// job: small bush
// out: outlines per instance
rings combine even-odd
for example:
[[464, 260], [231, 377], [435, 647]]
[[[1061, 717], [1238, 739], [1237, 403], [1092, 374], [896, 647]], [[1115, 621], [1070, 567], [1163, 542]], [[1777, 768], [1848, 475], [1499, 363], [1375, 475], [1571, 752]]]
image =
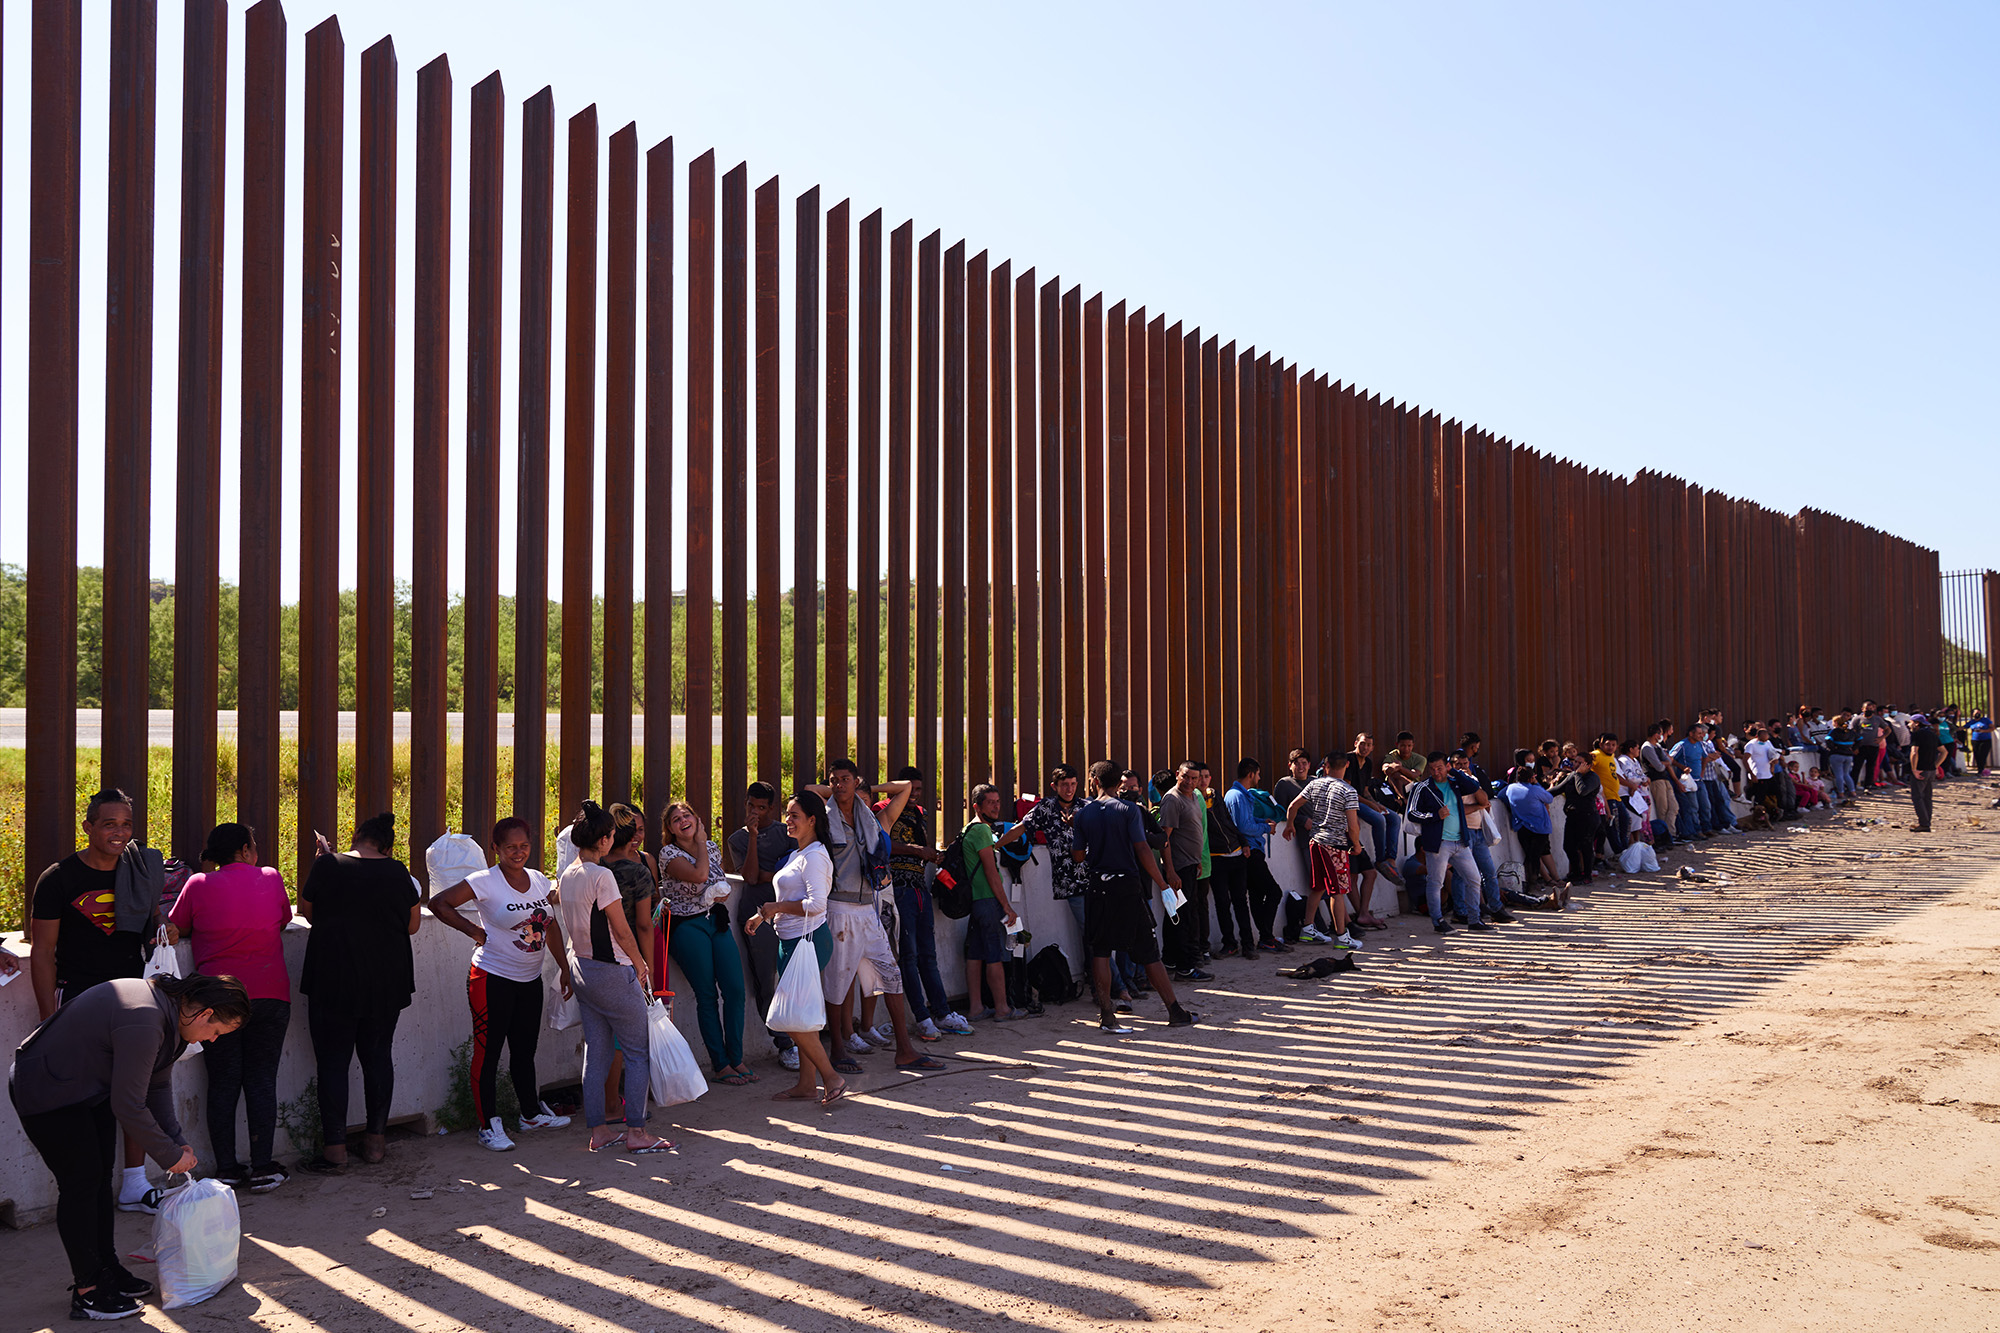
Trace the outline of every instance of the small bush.
[[[470, 1064], [472, 1042], [469, 1037], [451, 1052], [449, 1092], [446, 1103], [434, 1114], [440, 1129], [457, 1132], [475, 1129], [479, 1124], [473, 1099]], [[519, 1129], [520, 1109], [512, 1084], [503, 1065], [500, 1076], [496, 1080], [496, 1103], [505, 1127], [511, 1131]]]

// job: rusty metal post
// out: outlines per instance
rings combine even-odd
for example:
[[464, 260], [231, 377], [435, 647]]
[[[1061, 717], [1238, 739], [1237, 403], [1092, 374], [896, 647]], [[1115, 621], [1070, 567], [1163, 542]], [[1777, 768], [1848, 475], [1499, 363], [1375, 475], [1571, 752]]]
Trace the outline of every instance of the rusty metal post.
[[33, 8], [31, 75], [28, 391], [27, 618], [38, 630], [26, 643], [27, 738], [25, 812], [26, 889], [46, 867], [75, 849], [77, 816], [75, 760], [78, 474], [81, 0], [41, 0]]
[[823, 456], [819, 446], [820, 368], [820, 192], [816, 185], [796, 200], [794, 359], [794, 493], [793, 660], [792, 708], [795, 785], [804, 786], [818, 770], [819, 628], [822, 617], [818, 565], [821, 475], [832, 471], [832, 458]]
[[825, 759], [854, 753], [848, 727], [850, 676], [849, 466], [850, 338], [849, 333], [850, 203], [844, 199], [830, 210], [827, 219], [825, 321], [826, 440], [824, 452], [825, 560], [824, 638], [825, 654]]
[[1155, 513], [1162, 519], [1150, 550], [1164, 587], [1168, 655], [1156, 660], [1155, 670], [1164, 681], [1167, 704], [1164, 752], [1157, 750], [1148, 770], [1172, 767], [1193, 753], [1188, 733], [1193, 701], [1189, 676], [1191, 583], [1198, 585], [1198, 577], [1190, 579], [1187, 519], [1190, 504], [1185, 463], [1186, 445], [1184, 330], [1179, 321], [1166, 329], [1163, 340], [1149, 348], [1165, 363], [1152, 366], [1153, 419], [1164, 425], [1164, 436], [1153, 441], [1153, 455], [1158, 481], [1154, 494]]
[[644, 576], [645, 580], [643, 743], [644, 796], [649, 846], [658, 847], [655, 823], [674, 793], [672, 765], [673, 671], [672, 511], [675, 467], [673, 463], [675, 232], [675, 147], [671, 136], [651, 147], [646, 153], [646, 227], [645, 260], [646, 313], [644, 458], [646, 483]]
[[756, 532], [756, 712], [755, 719], [756, 761], [751, 770], [757, 778], [782, 784], [786, 773], [781, 759], [785, 703], [782, 697], [782, 614], [780, 517], [781, 489], [780, 185], [776, 175], [758, 187], [754, 197], [754, 389], [755, 409], [753, 483]]
[[[449, 475], [449, 426], [452, 151], [452, 79], [448, 59], [441, 54], [421, 69], [418, 78], [412, 460], [414, 478], [439, 478]], [[414, 510], [411, 531], [413, 564], [410, 655], [411, 785], [409, 847], [416, 854], [446, 831], [446, 791], [447, 521], [416, 521]], [[424, 856], [412, 854], [411, 868], [429, 888]]]
[[[1014, 519], [1013, 406], [1012, 261], [1003, 261], [992, 270], [988, 294], [991, 333], [989, 346], [991, 431], [988, 445], [990, 464], [990, 566], [992, 573], [993, 732], [994, 736], [993, 782], [1009, 796], [1017, 790], [1016, 691], [1016, 523]], [[947, 812], [955, 819], [965, 812]]]
[[605, 468], [603, 482], [594, 489], [603, 497], [605, 520], [602, 674], [603, 753], [601, 790], [605, 801], [629, 803], [633, 797], [634, 599], [636, 540], [637, 366], [639, 169], [636, 123], [629, 123], [609, 136], [606, 247]]
[[741, 163], [723, 176], [721, 208], [721, 510], [718, 522], [721, 539], [720, 561], [722, 705], [720, 827], [728, 830], [737, 826], [746, 781], [749, 701], [747, 552], [749, 435], [749, 208], [746, 164]]
[[944, 253], [942, 305], [943, 331], [942, 396], [943, 435], [942, 494], [955, 502], [940, 505], [942, 557], [941, 589], [943, 646], [940, 656], [942, 675], [941, 717], [943, 733], [936, 784], [937, 802], [950, 811], [963, 805], [966, 774], [965, 750], [969, 721], [966, 706], [966, 535], [968, 505], [955, 501], [966, 494], [966, 290], [965, 242], [959, 241]]
[[1106, 405], [1103, 513], [1107, 592], [1103, 629], [1108, 678], [1107, 739], [1106, 757], [1124, 767], [1131, 751], [1133, 697], [1130, 683], [1133, 669], [1130, 629], [1132, 601], [1126, 554], [1132, 536], [1129, 527], [1131, 461], [1128, 442], [1127, 371], [1128, 321], [1125, 301], [1119, 300], [1106, 314], [1104, 388]]
[[340, 644], [338, 587], [339, 509], [329, 498], [339, 494], [341, 483], [341, 354], [344, 94], [344, 44], [337, 20], [330, 17], [307, 34], [301, 273], [299, 531], [300, 535], [298, 859], [294, 882], [300, 882], [315, 859], [316, 834], [337, 840], [337, 722]]
[[696, 812], [712, 822], [715, 814], [713, 775], [714, 695], [714, 533], [715, 391], [716, 176], [713, 150], [708, 150], [689, 163], [686, 515], [683, 532], [686, 579], [685, 718], [685, 798]]
[[1220, 634], [1217, 647], [1220, 676], [1220, 752], [1207, 757], [1217, 778], [1231, 774], [1234, 761], [1241, 757], [1243, 705], [1241, 644], [1242, 604], [1242, 569], [1238, 541], [1240, 529], [1239, 494], [1241, 475], [1239, 423], [1239, 358], [1234, 340], [1219, 348], [1217, 363], [1217, 419], [1220, 483], [1215, 499], [1219, 522], [1219, 552], [1222, 563], [1219, 590]]
[[391, 38], [384, 38], [363, 52], [361, 73], [358, 282], [356, 466], [357, 510], [355, 823], [393, 807], [392, 718], [394, 707], [395, 591], [394, 579], [395, 478], [398, 101], [398, 62]]
[[498, 785], [497, 730], [499, 667], [499, 570], [504, 219], [506, 90], [496, 71], [473, 86], [470, 107], [465, 413], [466, 505], [461, 697], [463, 750], [459, 827], [484, 845], [495, 820]]
[[1124, 381], [1126, 438], [1126, 490], [1119, 516], [1123, 526], [1124, 571], [1128, 602], [1126, 670], [1129, 736], [1128, 750], [1118, 758], [1135, 770], [1149, 773], [1153, 731], [1152, 691], [1156, 679], [1151, 668], [1154, 569], [1150, 557], [1151, 506], [1149, 499], [1150, 473], [1147, 400], [1148, 368], [1147, 310], [1142, 305], [1127, 315], [1125, 333]]
[[219, 645], [220, 446], [224, 180], [228, 14], [224, 0], [193, 0], [188, 4], [183, 69], [183, 122], [176, 495], [174, 682], [174, 803], [170, 847], [192, 865], [215, 822]]
[[1086, 581], [1083, 616], [1076, 636], [1086, 671], [1085, 742], [1079, 749], [1080, 762], [1087, 764], [1109, 756], [1109, 725], [1112, 659], [1108, 656], [1108, 574], [1110, 550], [1106, 540], [1106, 465], [1103, 294], [1094, 294], [1083, 306], [1081, 344], [1081, 408], [1083, 428], [1081, 510], [1082, 519], [1080, 568]]
[[1022, 791], [1039, 791], [1042, 772], [1040, 746], [1042, 730], [1038, 694], [1041, 634], [1040, 617], [1042, 580], [1037, 565], [1038, 505], [1054, 498], [1038, 487], [1034, 445], [1036, 414], [1036, 366], [1035, 271], [1031, 267], [1016, 278], [1014, 294], [1014, 440], [1015, 513], [1012, 528], [1015, 551], [1017, 722], [1016, 778]]
[[[127, 0], [111, 8], [110, 142], [107, 187], [106, 372], [104, 405], [101, 785], [124, 788], [133, 798], [134, 837], [145, 843], [150, 669], [151, 459], [157, 16], [154, 0]], [[246, 522], [242, 601], [245, 629], [265, 609], [265, 585], [275, 612], [277, 527], [274, 521], [263, 531]], [[252, 212], [268, 203], [267, 180], [246, 174], [246, 323], [249, 283], [266, 276], [260, 266], [273, 239], [261, 231], [253, 251], [248, 228]], [[269, 154], [269, 135], [253, 122], [246, 126], [245, 167], [257, 172]], [[244, 509], [261, 513], [266, 507], [269, 472], [245, 473]], [[271, 547], [266, 568], [259, 570], [250, 558], [249, 544], [267, 537]], [[268, 27], [268, 11], [261, 4], [245, 19], [253, 35]], [[251, 384], [251, 338], [245, 338], [245, 399], [265, 386]], [[246, 61], [246, 85], [266, 75], [254, 50]], [[239, 756], [263, 740], [240, 732]], [[276, 356], [268, 340], [253, 354], [267, 359]], [[267, 734], [275, 751], [275, 716]], [[266, 324], [265, 341], [276, 332]]]
[[1146, 763], [1138, 770], [1148, 774], [1175, 762], [1173, 735], [1181, 684], [1173, 653], [1176, 593], [1175, 562], [1170, 557], [1172, 497], [1171, 452], [1167, 434], [1168, 337], [1164, 316], [1156, 316], [1146, 328], [1147, 370], [1145, 394], [1147, 477], [1145, 500], [1148, 516], [1147, 558], [1149, 565], [1148, 663], [1150, 712]]
[[1207, 557], [1204, 519], [1211, 506], [1205, 482], [1202, 430], [1201, 333], [1197, 327], [1187, 332], [1170, 350], [1178, 385], [1172, 409], [1179, 421], [1179, 452], [1183, 505], [1177, 520], [1181, 530], [1180, 548], [1185, 567], [1185, 635], [1181, 669], [1185, 680], [1186, 713], [1182, 722], [1183, 750], [1175, 759], [1206, 756], [1210, 706], [1208, 614]]
[[1034, 496], [1039, 507], [1038, 602], [1041, 629], [1040, 640], [1041, 763], [1033, 775], [1039, 792], [1049, 767], [1071, 758], [1065, 733], [1064, 700], [1066, 571], [1063, 564], [1062, 533], [1065, 503], [1061, 429], [1061, 397], [1062, 389], [1059, 278], [1051, 278], [1039, 288], [1038, 326], [1040, 483]]
[[1060, 697], [1064, 740], [1060, 753], [1082, 771], [1094, 760], [1099, 744], [1088, 728], [1086, 674], [1097, 653], [1085, 654], [1085, 608], [1090, 589], [1102, 575], [1102, 567], [1085, 563], [1083, 551], [1084, 451], [1082, 426], [1081, 289], [1073, 286], [1061, 299], [1059, 357], [1062, 471], [1063, 475], [1062, 526], [1063, 641], [1060, 662], [1062, 689]]
[[534, 846], [531, 864], [542, 868], [544, 840], [549, 834], [546, 794], [546, 736], [548, 693], [548, 542], [553, 314], [552, 299], [554, 174], [553, 165], [554, 117], [552, 89], [545, 87], [523, 104], [517, 435], [517, 510], [513, 748], [514, 815], [528, 821]]
[[[965, 563], [967, 660], [966, 669], [967, 780], [973, 785], [993, 780], [993, 744], [989, 731], [992, 703], [993, 592], [990, 563], [990, 515], [995, 497], [989, 478], [989, 294], [991, 281], [987, 252], [982, 251], [967, 264], [964, 288], [965, 323], [964, 394], [968, 426], [965, 447], [966, 542]], [[939, 835], [958, 811], [941, 805], [931, 823]]]
[[857, 415], [856, 610], [855, 622], [856, 744], [853, 755], [863, 772], [879, 772], [882, 706], [881, 653], [881, 516], [882, 218], [879, 208], [862, 219], [858, 229], [860, 294]]
[[[909, 763], [911, 666], [911, 499], [888, 509], [887, 704], [888, 729], [886, 762], [889, 772]], [[890, 234], [889, 361], [889, 433], [888, 480], [892, 493], [909, 496], [911, 484], [911, 412], [912, 224], [907, 221]]]
[[[237, 646], [237, 818], [257, 831], [260, 862], [274, 867], [279, 861], [280, 744], [279, 737], [281, 612], [279, 580], [283, 509], [283, 278], [287, 25], [279, 0], [262, 0], [245, 13], [240, 450], [240, 579]], [[110, 569], [106, 563], [107, 660], [110, 655]], [[146, 323], [151, 321], [150, 292], [146, 298]]]
[[1220, 430], [1220, 388], [1218, 339], [1212, 336], [1200, 347], [1201, 443], [1203, 458], [1203, 548], [1205, 560], [1204, 635], [1205, 725], [1199, 756], [1215, 766], [1226, 752], [1222, 650], [1223, 637], [1235, 628], [1224, 619], [1222, 604], [1224, 580], [1222, 474], [1225, 467]]
[[591, 793], [591, 722], [594, 709], [594, 529], [599, 487], [596, 466], [597, 277], [599, 136], [596, 109], [592, 104], [568, 120], [565, 270], [562, 591], [558, 790], [561, 815], [570, 816]]
[[940, 461], [939, 418], [939, 370], [941, 322], [941, 234], [933, 230], [919, 245], [917, 273], [917, 363], [914, 473], [916, 481], [916, 541], [913, 564], [915, 604], [915, 641], [914, 742], [910, 759], [939, 783], [938, 749]]

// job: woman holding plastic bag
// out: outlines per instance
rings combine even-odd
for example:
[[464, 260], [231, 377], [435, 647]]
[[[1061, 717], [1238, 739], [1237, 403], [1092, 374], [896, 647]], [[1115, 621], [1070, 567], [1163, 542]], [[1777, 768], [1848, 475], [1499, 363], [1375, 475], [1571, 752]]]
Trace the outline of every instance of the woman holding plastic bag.
[[717, 844], [709, 839], [702, 819], [689, 804], [675, 803], [666, 810], [660, 862], [663, 874], [660, 911], [670, 926], [668, 950], [693, 991], [701, 1033], [715, 1080], [737, 1086], [760, 1081], [743, 1062], [742, 1041], [745, 1005], [745, 989], [740, 952], [730, 929], [725, 900], [730, 892]]
[[98, 985], [59, 1009], [19, 1046], [10, 1070], [9, 1092], [27, 1136], [55, 1178], [58, 1190], [57, 1228], [73, 1271], [71, 1319], [119, 1319], [138, 1313], [138, 1299], [153, 1293], [152, 1285], [127, 1271], [118, 1259], [115, 1236], [114, 1170], [118, 1129], [170, 1173], [189, 1173], [197, 1164], [173, 1109], [172, 1067], [190, 1043], [209, 1042], [240, 1027], [252, 1014], [248, 992], [236, 978], [195, 974], [186, 978], [118, 979]]
[[[542, 966], [545, 956], [556, 960], [564, 999], [572, 994], [573, 982], [551, 884], [541, 872], [528, 866], [532, 848], [529, 824], [517, 816], [498, 821], [491, 832], [496, 863], [433, 895], [429, 905], [435, 918], [476, 942], [466, 983], [474, 1036], [469, 1068], [480, 1144], [493, 1151], [511, 1151], [515, 1145], [506, 1133], [496, 1100], [500, 1047], [506, 1045], [522, 1130], [566, 1127], [569, 1117], [557, 1115], [541, 1100], [535, 1062], [543, 1008]], [[481, 924], [474, 924], [456, 909], [475, 902]]]
[[[794, 1037], [801, 1055], [799, 1078], [793, 1089], [773, 1095], [773, 1101], [816, 1100], [829, 1105], [843, 1097], [848, 1086], [831, 1064], [819, 1035], [827, 1020], [818, 974], [832, 959], [833, 941], [827, 922], [827, 906], [834, 879], [830, 826], [824, 800], [811, 791], [799, 791], [788, 801], [782, 820], [796, 847], [771, 880], [776, 900], [766, 904], [745, 925], [749, 932], [768, 925], [779, 939], [777, 966], [780, 979], [766, 1025]], [[818, 1080], [824, 1080], [825, 1093], [819, 1091]]]
[[[585, 1043], [583, 1099], [591, 1152], [603, 1151], [620, 1145], [632, 1153], [669, 1152], [675, 1145], [645, 1130], [649, 1087], [648, 966], [629, 925], [615, 874], [602, 863], [611, 848], [617, 829], [612, 815], [594, 802], [584, 801], [570, 831], [578, 858], [562, 872], [555, 895], [576, 954], [576, 993], [580, 1003]], [[615, 1046], [624, 1056], [623, 1132], [607, 1123], [605, 1081]]]

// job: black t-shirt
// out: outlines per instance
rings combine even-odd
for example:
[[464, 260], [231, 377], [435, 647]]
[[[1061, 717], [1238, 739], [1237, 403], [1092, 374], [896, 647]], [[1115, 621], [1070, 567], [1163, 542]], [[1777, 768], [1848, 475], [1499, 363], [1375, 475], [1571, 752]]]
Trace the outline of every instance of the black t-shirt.
[[1912, 743], [1915, 749], [1915, 763], [1917, 767], [1926, 770], [1934, 769], [1939, 761], [1942, 748], [1937, 731], [1930, 726], [1914, 728], [1912, 734]]
[[75, 852], [48, 868], [37, 881], [32, 906], [33, 919], [58, 921], [56, 952], [57, 985], [66, 998], [106, 980], [141, 976], [146, 938], [141, 932], [116, 930], [116, 870], [95, 870]]
[[[768, 882], [771, 877], [783, 864], [795, 848], [795, 844], [782, 821], [774, 821], [760, 828], [758, 835], [759, 882]], [[749, 852], [749, 831], [746, 825], [730, 834], [727, 841], [732, 863], [739, 872], [743, 871]]]
[[312, 904], [311, 926], [299, 989], [317, 1002], [364, 1013], [407, 1008], [414, 989], [413, 961], [408, 926], [410, 911], [420, 900], [405, 864], [393, 858], [362, 857], [346, 853], [322, 855], [315, 863], [299, 893], [300, 904]]

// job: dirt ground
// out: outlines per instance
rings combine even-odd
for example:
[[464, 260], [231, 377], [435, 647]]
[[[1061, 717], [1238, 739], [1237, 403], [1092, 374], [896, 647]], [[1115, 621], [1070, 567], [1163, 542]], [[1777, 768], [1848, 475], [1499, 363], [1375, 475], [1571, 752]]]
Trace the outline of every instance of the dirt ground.
[[[681, 1149], [674, 1157], [589, 1156], [579, 1128], [526, 1138], [518, 1157], [489, 1154], [466, 1135], [399, 1141], [386, 1165], [244, 1198], [242, 1281], [202, 1307], [144, 1318], [156, 1328], [595, 1330], [1075, 1330], [1139, 1321], [1248, 1332], [1322, 1325], [1430, 1330], [1981, 1329], [2000, 1327], [2000, 818], [1996, 787], [1964, 780], [1940, 789], [1936, 834], [1908, 833], [1908, 804], [1872, 799], [1854, 814], [1706, 844], [1682, 858], [1711, 883], [1657, 875], [1598, 882], [1564, 915], [1534, 915], [1492, 937], [1433, 936], [1421, 917], [1369, 938], [1356, 973], [1304, 984], [1276, 978], [1274, 963], [1226, 962], [1194, 996], [1203, 1026], [1169, 1033], [1155, 1008], [1132, 1039], [1101, 1038], [1084, 1003], [943, 1047], [964, 1061], [947, 1075], [899, 1079], [885, 1053], [864, 1059], [863, 1094], [831, 1110], [777, 1107], [765, 1099], [784, 1075], [763, 1051], [763, 1081], [662, 1113]], [[61, 1250], [52, 1226], [0, 1237], [20, 1328], [64, 1321]], [[121, 1214], [121, 1243], [145, 1244], [147, 1220]]]

